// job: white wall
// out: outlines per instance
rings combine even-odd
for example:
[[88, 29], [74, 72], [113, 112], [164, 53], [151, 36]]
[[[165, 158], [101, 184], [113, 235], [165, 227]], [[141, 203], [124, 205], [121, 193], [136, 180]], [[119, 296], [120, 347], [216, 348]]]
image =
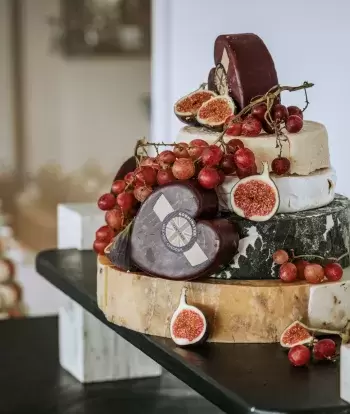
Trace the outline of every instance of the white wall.
[[67, 59], [57, 52], [51, 51], [52, 30], [48, 24], [48, 18], [58, 14], [60, 0], [31, 0], [23, 2], [24, 42], [25, 55], [24, 64], [26, 122], [26, 167], [28, 172], [34, 172], [44, 164], [53, 160], [59, 162], [67, 172], [77, 169], [89, 159], [95, 159], [101, 163], [101, 167], [107, 172], [114, 172], [122, 160], [132, 153], [134, 144], [139, 137], [149, 135], [149, 123], [146, 112], [141, 103], [141, 96], [150, 91], [150, 62], [146, 59], [135, 59], [127, 60], [115, 58]]
[[[339, 179], [337, 190], [350, 196], [350, 187], [348, 177], [348, 160], [350, 152], [350, 115], [348, 99], [350, 95], [350, 55], [349, 51], [350, 35], [349, 17], [350, 13], [350, 2], [346, 0], [329, 1], [311, 0], [296, 0], [291, 4], [277, 0], [253, 0], [246, 2], [235, 0], [154, 0], [154, 30], [157, 36], [154, 40], [154, 59], [152, 63], [155, 70], [153, 80], [160, 82], [154, 85], [152, 93], [154, 113], [152, 124], [155, 140], [164, 139], [173, 140], [181, 124], [173, 114], [173, 105], [178, 98], [197, 88], [201, 82], [206, 81], [208, 71], [213, 65], [213, 47], [216, 36], [225, 33], [235, 33], [254, 32], [264, 40], [273, 56], [281, 84], [289, 85], [297, 85], [306, 80], [315, 83], [315, 87], [309, 93], [311, 104], [307, 112], [307, 118], [322, 122], [327, 126], [329, 134], [332, 163], [336, 167]], [[303, 94], [286, 94], [283, 99], [286, 104], [303, 105]]]
[[9, 1], [0, 0], [0, 172], [4, 169], [13, 170], [15, 159], [13, 137], [14, 130], [13, 125], [13, 104], [11, 91], [12, 89], [11, 80], [10, 41], [10, 32], [9, 5]]

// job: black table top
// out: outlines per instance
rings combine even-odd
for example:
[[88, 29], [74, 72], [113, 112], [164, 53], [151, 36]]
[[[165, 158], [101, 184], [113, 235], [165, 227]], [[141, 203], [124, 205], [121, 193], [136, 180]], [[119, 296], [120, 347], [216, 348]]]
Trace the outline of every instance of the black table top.
[[308, 368], [295, 368], [290, 365], [285, 352], [278, 344], [207, 344], [195, 350], [187, 350], [176, 347], [171, 340], [137, 333], [110, 323], [105, 318], [103, 313], [98, 307], [96, 301], [96, 255], [89, 251], [67, 250], [52, 250], [39, 253], [36, 262], [37, 269], [40, 274], [127, 340], [151, 357], [169, 371], [227, 413], [245, 413], [249, 412], [262, 413], [333, 413], [350, 414], [350, 405], [341, 400], [339, 394], [339, 365], [330, 363], [313, 365]]
[[57, 317], [45, 317], [16, 320], [0, 321], [0, 410], [1, 414], [140, 414], [174, 414], [183, 413], [218, 414], [222, 412], [184, 384], [168, 373], [159, 378], [130, 380], [83, 385], [60, 367], [58, 360], [58, 330]]

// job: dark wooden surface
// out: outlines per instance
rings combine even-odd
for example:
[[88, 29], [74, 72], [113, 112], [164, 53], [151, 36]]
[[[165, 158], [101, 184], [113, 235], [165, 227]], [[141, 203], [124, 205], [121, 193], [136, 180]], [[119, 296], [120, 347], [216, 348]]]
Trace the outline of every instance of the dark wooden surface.
[[186, 350], [178, 348], [168, 339], [143, 335], [115, 325], [108, 322], [96, 304], [96, 257], [93, 252], [72, 250], [52, 250], [39, 253], [36, 263], [38, 272], [123, 337], [140, 349], [225, 412], [230, 413], [265, 412], [278, 413], [333, 413], [350, 414], [350, 405], [341, 400], [339, 394], [339, 368], [337, 364], [328, 363], [314, 365], [307, 369], [291, 367], [285, 353], [278, 344], [208, 344], [196, 350]]
[[0, 321], [0, 414], [143, 414], [172, 414], [183, 413], [218, 414], [222, 412], [167, 372], [161, 378], [132, 380], [106, 383], [82, 385], [60, 367], [58, 361], [58, 344], [57, 321], [55, 317]]

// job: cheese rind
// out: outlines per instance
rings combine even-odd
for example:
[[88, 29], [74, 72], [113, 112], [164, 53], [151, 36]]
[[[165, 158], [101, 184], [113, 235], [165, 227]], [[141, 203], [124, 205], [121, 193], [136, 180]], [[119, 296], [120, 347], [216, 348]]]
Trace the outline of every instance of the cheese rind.
[[[307, 175], [317, 170], [330, 167], [330, 161], [327, 129], [320, 123], [309, 121], [304, 121], [303, 129], [299, 133], [291, 134], [286, 132], [287, 141], [282, 142], [282, 156], [287, 158], [291, 161], [290, 174]], [[225, 137], [226, 142], [233, 138], [239, 138], [244, 144], [244, 146], [252, 150], [255, 154], [258, 170], [261, 170], [261, 163], [266, 160], [270, 166], [273, 160], [279, 156], [279, 148], [276, 148], [276, 136], [263, 133], [256, 137]], [[218, 137], [220, 133], [203, 128], [186, 126], [179, 131], [176, 142], [189, 142], [194, 139], [203, 139], [209, 143], [214, 143]]]
[[[332, 202], [335, 196], [336, 174], [333, 169], [327, 168], [315, 172], [307, 176], [299, 176], [295, 175], [285, 176], [277, 176], [271, 173], [271, 177], [279, 190], [280, 202], [278, 213], [290, 213], [303, 211], [325, 206]], [[217, 188], [217, 192], [221, 210], [226, 211], [232, 211], [231, 200], [231, 192], [234, 186], [239, 180], [238, 176], [227, 176], [223, 184]]]

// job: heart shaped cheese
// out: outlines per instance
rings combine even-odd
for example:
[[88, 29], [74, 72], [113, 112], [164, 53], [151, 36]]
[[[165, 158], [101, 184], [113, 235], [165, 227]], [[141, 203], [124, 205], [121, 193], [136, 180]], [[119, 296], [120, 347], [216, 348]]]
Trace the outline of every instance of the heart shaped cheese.
[[220, 265], [227, 265], [232, 259], [238, 247], [239, 237], [235, 225], [227, 219], [217, 219], [218, 201], [215, 191], [202, 189], [194, 180], [174, 183], [160, 187], [154, 191], [142, 205], [135, 219], [131, 237], [131, 257], [134, 265], [147, 274], [174, 280], [187, 280], [210, 275], [219, 269]]

